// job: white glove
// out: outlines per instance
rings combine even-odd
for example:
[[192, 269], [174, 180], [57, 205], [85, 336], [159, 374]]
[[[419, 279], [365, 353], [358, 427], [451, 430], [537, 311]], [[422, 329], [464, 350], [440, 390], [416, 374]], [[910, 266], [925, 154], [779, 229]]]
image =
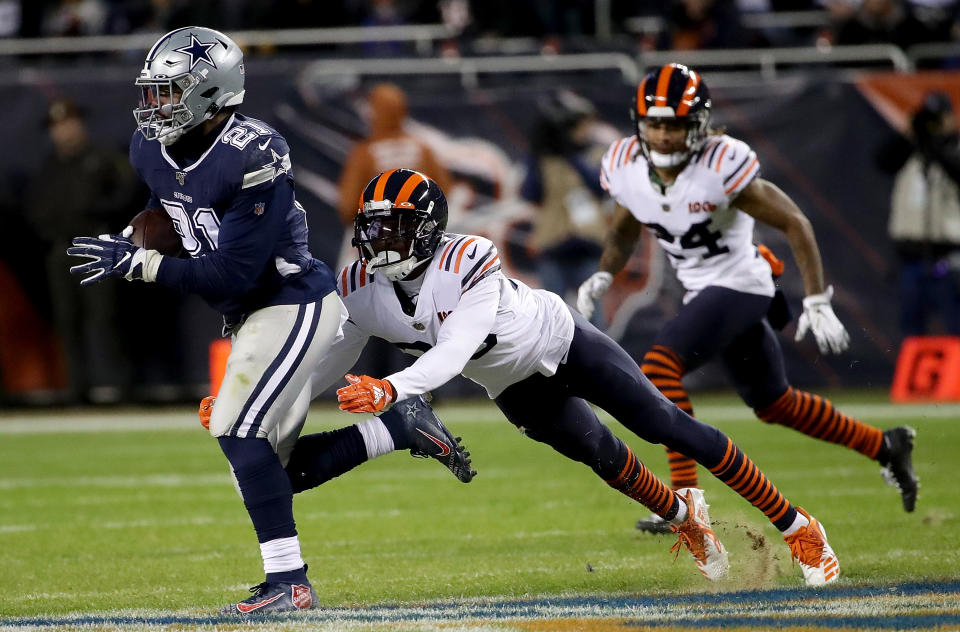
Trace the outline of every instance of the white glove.
[[594, 301], [603, 296], [612, 284], [613, 278], [611, 273], [604, 271], [598, 271], [581, 284], [578, 290], [577, 303], [577, 309], [585, 318], [590, 319], [594, 311]]
[[833, 293], [833, 286], [828, 286], [826, 292], [819, 294], [809, 295], [803, 299], [803, 312], [799, 318], [795, 340], [800, 341], [806, 334], [808, 330], [812, 331], [821, 354], [833, 353], [838, 354], [846, 350], [849, 345], [849, 335], [833, 310], [830, 303]]

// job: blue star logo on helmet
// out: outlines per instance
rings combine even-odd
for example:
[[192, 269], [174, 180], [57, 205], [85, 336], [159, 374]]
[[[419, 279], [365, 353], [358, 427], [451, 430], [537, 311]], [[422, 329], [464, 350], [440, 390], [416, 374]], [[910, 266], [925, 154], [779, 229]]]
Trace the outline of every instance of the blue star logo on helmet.
[[205, 62], [215, 69], [218, 67], [210, 55], [210, 50], [217, 46], [218, 42], [206, 43], [200, 41], [193, 32], [190, 35], [191, 40], [189, 45], [184, 46], [180, 48], [173, 49], [174, 52], [179, 52], [190, 57], [190, 63], [189, 70], [192, 71], [197, 64], [201, 62]]

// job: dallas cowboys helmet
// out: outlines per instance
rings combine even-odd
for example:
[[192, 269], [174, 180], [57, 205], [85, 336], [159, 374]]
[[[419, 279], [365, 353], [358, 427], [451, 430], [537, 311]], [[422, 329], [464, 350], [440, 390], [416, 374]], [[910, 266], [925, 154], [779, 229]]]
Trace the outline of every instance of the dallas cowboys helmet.
[[210, 119], [223, 108], [238, 105], [244, 100], [244, 75], [243, 54], [239, 46], [226, 35], [208, 28], [192, 26], [174, 30], [161, 37], [150, 50], [136, 83], [141, 88], [140, 105], [132, 111], [140, 131], [147, 140], [157, 140], [166, 146], [174, 143], [187, 131]]

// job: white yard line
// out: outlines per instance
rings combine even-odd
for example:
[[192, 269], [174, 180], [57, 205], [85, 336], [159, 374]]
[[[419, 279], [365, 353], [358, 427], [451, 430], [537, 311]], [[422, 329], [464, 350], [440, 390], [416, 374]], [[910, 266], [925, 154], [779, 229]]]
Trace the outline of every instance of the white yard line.
[[[121, 410], [100, 412], [6, 413], [0, 414], [0, 435], [24, 435], [62, 433], [138, 432], [179, 431], [202, 432], [195, 411], [191, 408], [182, 411], [170, 410], [155, 412], [140, 410]], [[857, 403], [846, 405], [840, 399], [834, 402], [843, 413], [868, 421], [895, 421], [902, 418], [960, 419], [960, 404], [924, 404], [902, 405], [883, 403]], [[438, 404], [437, 413], [449, 424], [477, 422], [507, 423], [492, 404], [480, 403], [472, 404]], [[705, 404], [696, 406], [696, 416], [707, 423], [743, 421], [753, 423], [757, 421], [751, 410], [741, 403], [728, 404]], [[348, 425], [360, 420], [354, 416], [328, 412], [321, 406], [315, 406], [308, 423], [308, 431], [311, 425]]]

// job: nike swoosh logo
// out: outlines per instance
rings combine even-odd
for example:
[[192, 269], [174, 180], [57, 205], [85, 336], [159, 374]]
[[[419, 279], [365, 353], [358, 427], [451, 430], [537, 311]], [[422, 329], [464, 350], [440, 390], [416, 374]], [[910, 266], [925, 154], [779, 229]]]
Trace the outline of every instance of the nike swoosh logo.
[[475, 258], [477, 247], [477, 245], [475, 244], [471, 253], [467, 255], [467, 258], [471, 260]]
[[426, 437], [432, 442], [441, 448], [441, 452], [440, 452], [433, 456], [443, 457], [449, 455], [451, 451], [449, 446], [444, 442], [438, 439], [418, 428], [417, 431]]
[[115, 269], [120, 267], [124, 262], [132, 256], [130, 252], [126, 252], [121, 260], [116, 263], [114, 267]]
[[272, 598], [252, 604], [240, 603], [237, 604], [237, 609], [243, 613], [248, 613], [274, 602], [284, 596], [282, 592], [272, 597]]
[[269, 137], [266, 141], [261, 144], [258, 144], [259, 149], [262, 151], [266, 149], [269, 144], [271, 140]]

